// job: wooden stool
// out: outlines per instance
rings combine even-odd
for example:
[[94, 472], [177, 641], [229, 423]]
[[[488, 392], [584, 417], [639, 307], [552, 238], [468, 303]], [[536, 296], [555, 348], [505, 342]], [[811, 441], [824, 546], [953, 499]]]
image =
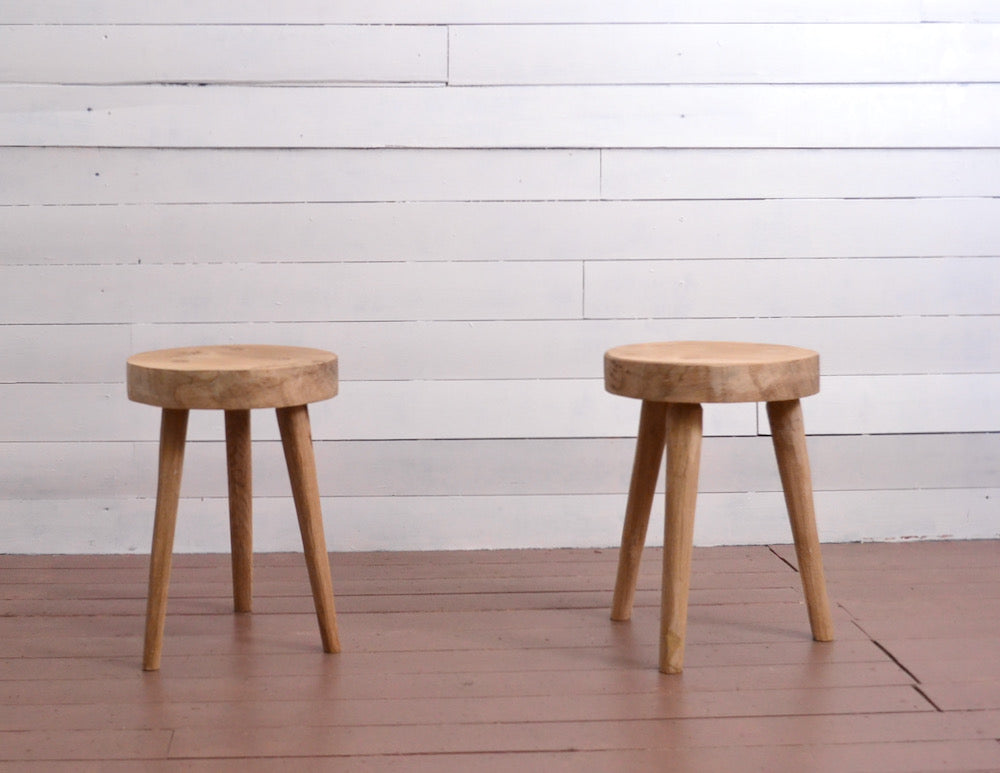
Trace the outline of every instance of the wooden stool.
[[672, 342], [626, 345], [605, 352], [605, 387], [610, 393], [642, 399], [638, 437], [627, 504], [611, 619], [628, 620], [631, 616], [639, 564], [664, 445], [667, 450], [666, 512], [662, 583], [659, 668], [662, 673], [682, 672], [702, 430], [702, 403], [766, 402], [813, 638], [818, 641], [831, 641], [833, 632], [814, 513], [811, 478], [799, 398], [819, 392], [819, 354], [796, 347], [761, 344], [716, 342]]
[[144, 670], [157, 670], [160, 664], [170, 570], [189, 409], [217, 409], [225, 412], [234, 605], [237, 612], [252, 611], [252, 508], [250, 408], [275, 408], [301, 534], [305, 556], [324, 652], [340, 652], [328, 555], [326, 550], [307, 404], [336, 396], [338, 389], [337, 355], [317, 349], [275, 346], [207, 346], [144, 352], [127, 360], [128, 398], [162, 408], [157, 496], [151, 556], [143, 664]]

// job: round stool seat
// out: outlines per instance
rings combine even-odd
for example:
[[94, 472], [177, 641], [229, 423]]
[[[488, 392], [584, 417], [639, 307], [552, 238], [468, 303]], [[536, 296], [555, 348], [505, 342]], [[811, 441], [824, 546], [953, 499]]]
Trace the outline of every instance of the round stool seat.
[[298, 406], [334, 397], [338, 390], [338, 362], [335, 354], [320, 349], [263, 345], [223, 345], [158, 350], [136, 354], [127, 360], [128, 398], [134, 401], [171, 409], [208, 409], [241, 410]]
[[689, 403], [769, 402], [796, 399], [817, 393], [819, 389], [819, 354], [811, 350], [790, 346], [752, 343], [683, 341], [633, 344], [617, 347], [607, 351], [604, 358], [605, 386], [609, 393], [656, 402]]

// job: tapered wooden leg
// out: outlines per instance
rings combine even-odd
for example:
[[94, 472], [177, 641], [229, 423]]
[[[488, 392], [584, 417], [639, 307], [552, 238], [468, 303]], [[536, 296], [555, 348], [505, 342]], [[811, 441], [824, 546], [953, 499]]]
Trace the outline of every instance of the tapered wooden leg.
[[329, 561], [325, 543], [315, 461], [307, 405], [277, 409], [277, 417], [302, 538], [305, 557], [313, 595], [324, 651], [334, 653], [340, 650]]
[[655, 487], [663, 455], [666, 429], [667, 403], [643, 401], [640, 414], [639, 426], [618, 562], [618, 568], [611, 613], [611, 620], [621, 621], [630, 620], [632, 611], [641, 556], [644, 546]]
[[667, 674], [680, 673], [683, 668], [694, 524], [702, 435], [702, 407], [697, 404], [670, 404], [667, 418], [667, 467], [665, 531], [663, 561], [659, 663], [659, 671]]
[[179, 499], [188, 416], [188, 410], [163, 409], [162, 413], [159, 452], [158, 482], [150, 565], [143, 661], [143, 669], [149, 671], [159, 670], [160, 665], [176, 518]]
[[252, 489], [252, 453], [250, 410], [226, 410], [225, 415], [225, 428], [227, 459], [232, 569], [234, 608], [236, 612], [247, 613], [252, 611], [253, 562]]
[[802, 411], [799, 400], [768, 402], [767, 408], [775, 451], [794, 540], [797, 559], [805, 596], [813, 638], [818, 641], [832, 641], [833, 627], [827, 594], [813, 501], [813, 493]]

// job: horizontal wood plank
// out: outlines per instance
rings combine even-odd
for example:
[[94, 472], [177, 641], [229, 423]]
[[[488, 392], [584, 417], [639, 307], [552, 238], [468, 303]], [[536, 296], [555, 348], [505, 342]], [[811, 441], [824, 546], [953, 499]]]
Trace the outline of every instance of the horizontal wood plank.
[[1000, 198], [943, 199], [584, 202], [463, 202], [162, 205], [72, 207], [26, 206], [0, 207], [0, 224], [6, 237], [0, 247], [0, 261], [5, 265], [263, 261], [470, 261], [490, 260], [531, 261], [669, 259], [706, 259], [996, 256], [996, 236], [991, 224], [1000, 218]]
[[824, 380], [823, 392], [807, 403], [806, 412], [809, 431], [818, 434], [839, 434], [849, 427], [863, 433], [942, 432], [994, 432], [1000, 430], [1000, 374], [967, 376], [882, 376], [832, 377]]
[[992, 197], [999, 193], [1000, 151], [989, 149], [931, 150], [807, 150], [785, 149], [721, 150], [439, 150], [335, 150], [199, 149], [15, 148], [0, 148], [0, 160], [7, 171], [0, 183], [0, 204], [33, 205], [72, 204], [475, 201], [498, 200], [516, 201], [665, 199], [906, 198]]
[[[124, 379], [124, 360], [135, 352], [197, 344], [256, 343], [327, 348], [338, 353], [343, 380], [464, 380], [552, 378], [591, 378], [600, 374], [602, 352], [622, 343], [665, 340], [739, 340], [788, 343], [819, 351], [823, 376], [871, 374], [894, 375], [1000, 373], [1000, 350], [991, 343], [1000, 337], [1000, 316], [979, 316], [686, 319], [682, 320], [611, 320], [376, 322], [117, 324], [77, 326], [70, 324], [0, 325], [0, 383], [116, 383]], [[467, 351], [489, 351], [490, 357], [471, 359]]]
[[351, 0], [331, 6], [303, 0], [290, 0], [279, 8], [264, 0], [215, 0], [196, 3], [187, 1], [142, 8], [125, 0], [96, 0], [83, 5], [57, 0], [20, 1], [12, 3], [6, 14], [10, 23], [83, 24], [216, 24], [220, 23], [379, 24], [593, 23], [635, 22], [648, 23], [671, 22], [817, 22], [846, 21], [891, 22], [1000, 21], [1000, 15], [991, 0], [972, 0], [958, 4], [945, 0], [900, 0], [887, 4], [874, 4], [861, 0], [823, 1], [806, 5], [788, 0], [749, 4], [732, 0], [707, 0], [692, 6], [665, 5], [644, 0], [623, 0], [612, 7], [600, 0], [557, 0], [543, 4], [527, 1], [471, 4], [458, 0], [436, 0], [415, 5], [405, 0]]
[[449, 83], [459, 85], [542, 84], [780, 83], [993, 82], [1000, 73], [1000, 27], [986, 24], [950, 25], [876, 24], [742, 24], [484, 25], [456, 26], [449, 31]]
[[0, 116], [0, 135], [5, 146], [218, 147], [490, 148], [699, 147], [942, 147], [991, 147], [995, 139], [993, 128], [1000, 120], [1000, 84], [870, 85], [609, 86], [332, 88], [184, 87], [0, 86], [0, 99], [8, 107]]
[[0, 204], [110, 204], [175, 203], [372, 202], [590, 199], [599, 197], [600, 160], [597, 151], [562, 151], [322, 150], [190, 149], [0, 148], [0, 161], [7, 172], [0, 181]]
[[[434, 496], [626, 494], [634, 449], [633, 437], [613, 438], [399, 441], [316, 441], [315, 448], [322, 492], [338, 496]], [[808, 439], [814, 484], [817, 490], [960, 489], [990, 488], [996, 483], [995, 460], [1000, 452], [1000, 433], [812, 436]], [[154, 491], [157, 450], [155, 440], [139, 442], [94, 442], [0, 443], [0, 480], [7, 499], [78, 499], [92, 496], [147, 497]], [[708, 437], [704, 443], [699, 488], [701, 492], [773, 492], [781, 490], [769, 437]], [[188, 497], [225, 497], [226, 489], [222, 419], [218, 417], [214, 439], [191, 443], [186, 450], [183, 490]], [[254, 447], [254, 492], [261, 497], [289, 496], [287, 473], [278, 441], [256, 440]], [[474, 459], [474, 471], [457, 475], [469, 465]]]
[[1000, 309], [1000, 263], [991, 258], [945, 259], [902, 259], [761, 260], [755, 261], [597, 261], [585, 263], [586, 299], [585, 316], [594, 318], [755, 316], [764, 313], [775, 316], [880, 316], [949, 314], [996, 314]]
[[129, 326], [124, 324], [87, 326], [63, 325], [7, 325], [0, 325], [0, 350], [5, 354], [0, 360], [0, 383], [77, 382], [111, 382], [121, 380], [124, 366], [122, 352], [132, 350], [132, 333]]
[[[569, 545], [604, 549], [619, 542], [625, 503], [624, 494], [531, 496], [329, 497], [323, 499], [327, 543], [335, 550], [391, 550], [474, 549], [486, 544], [495, 548], [562, 547]], [[995, 510], [1000, 491], [995, 488], [960, 489], [816, 491], [819, 532], [824, 541], [900, 540], [899, 511], [908, 514], [903, 539], [995, 539], [1000, 537]], [[155, 481], [151, 481], [146, 498], [111, 498], [0, 500], [0, 513], [6, 525], [0, 551], [14, 553], [147, 552], [151, 535]], [[766, 492], [700, 493], [695, 530], [696, 545], [784, 544], [792, 540], [781, 493]], [[230, 548], [226, 499], [186, 498], [181, 501], [175, 548], [178, 552], [225, 552]], [[256, 499], [255, 504], [255, 543], [261, 551], [294, 551], [302, 548], [290, 497]], [[653, 506], [648, 539], [650, 545], [662, 544], [664, 502], [658, 496]], [[73, 528], [86, 513], [86, 532]], [[322, 484], [323, 494], [335, 494]]]
[[16, 83], [93, 84], [127, 84], [284, 83], [377, 82], [443, 83], [447, 78], [447, 39], [444, 27], [397, 25], [189, 25], [177, 26], [99, 25], [78, 26], [0, 25], [0, 81]]
[[[850, 746], [835, 744], [800, 745], [782, 752], [766, 747], [715, 748], [691, 750], [635, 749], [517, 752], [494, 751], [427, 754], [408, 756], [379, 754], [370, 756], [293, 756], [296, 768], [310, 773], [327, 769], [334, 758], [339, 769], [349, 773], [371, 770], [373, 765], [384, 771], [409, 771], [413, 773], [449, 773], [468, 770], [470, 766], [499, 773], [559, 773], [584, 770], [607, 770], [623, 764], [640, 773], [661, 771], [665, 753], [682, 762], [690, 773], [708, 773], [739, 766], [773, 770], [776, 764], [786, 763], [799, 770], [807, 767], [817, 773], [842, 773], [846, 771], [863, 771], [872, 759], [879, 759], [881, 770], [893, 773], [928, 773], [955, 770], [954, 764], [960, 764], [962, 773], [990, 773], [996, 766], [995, 742], [987, 740], [855, 744]], [[253, 758], [203, 758], [184, 761], [184, 768], [196, 771], [266, 771], [273, 768], [275, 759]], [[178, 761], [142, 758], [142, 768], [152, 771], [169, 770], [176, 767]], [[137, 765], [134, 760], [101, 760], [101, 770], [127, 770]], [[80, 763], [46, 759], [45, 766], [54, 771], [71, 770]], [[0, 763], [3, 770], [28, 770], [33, 762]], [[102, 735], [82, 733], [77, 738], [99, 743]], [[491, 749], [501, 745], [494, 741], [486, 745]], [[410, 734], [403, 734], [400, 743], [405, 744]], [[661, 722], [661, 731], [669, 727], [669, 722]]]
[[1000, 152], [991, 149], [933, 150], [896, 149], [892, 150], [843, 149], [667, 150], [609, 149], [601, 150], [602, 196], [607, 199], [830, 198], [947, 197], [994, 196], [998, 189], [997, 176], [1000, 172]]
[[464, 320], [578, 318], [582, 305], [582, 266], [568, 262], [487, 262], [327, 263], [165, 264], [53, 267], [0, 266], [0, 304], [6, 307], [9, 320], [26, 323], [199, 322], [346, 320], [400, 320], [445, 319]]

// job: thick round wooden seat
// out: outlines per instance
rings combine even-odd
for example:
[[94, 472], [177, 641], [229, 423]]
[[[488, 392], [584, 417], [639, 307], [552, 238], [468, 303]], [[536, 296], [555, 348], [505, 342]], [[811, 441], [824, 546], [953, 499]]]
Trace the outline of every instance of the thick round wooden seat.
[[224, 346], [188, 347], [145, 352], [133, 356], [127, 360], [128, 397], [132, 400], [164, 408], [242, 410], [303, 405], [335, 397], [338, 390], [338, 359], [328, 351], [298, 347], [255, 345], [228, 345]]
[[819, 355], [814, 351], [788, 346], [731, 342], [682, 341], [626, 345], [609, 350], [605, 356], [605, 378], [607, 391], [618, 395], [661, 402], [694, 403], [764, 402], [795, 399], [817, 393], [819, 389]]
[[189, 411], [195, 408], [224, 410], [235, 611], [252, 611], [252, 497], [250, 409], [272, 408], [276, 410], [324, 651], [340, 651], [328, 555], [326, 550], [307, 404], [336, 396], [338, 389], [338, 362], [335, 354], [311, 348], [254, 345], [175, 348], [137, 354], [127, 360], [128, 398], [162, 408], [157, 496], [151, 556], [143, 664], [145, 670], [157, 670], [160, 664], [175, 527]]
[[606, 389], [611, 393], [643, 400], [612, 609], [613, 620], [627, 620], [631, 617], [639, 565], [664, 446], [667, 451], [667, 486], [662, 585], [659, 666], [663, 673], [680, 673], [683, 665], [694, 521], [702, 432], [702, 403], [765, 402], [795, 546], [813, 637], [818, 641], [832, 641], [833, 631], [814, 513], [812, 487], [800, 398], [819, 392], [819, 355], [811, 350], [771, 344], [689, 341], [633, 344], [610, 349], [604, 359]]

